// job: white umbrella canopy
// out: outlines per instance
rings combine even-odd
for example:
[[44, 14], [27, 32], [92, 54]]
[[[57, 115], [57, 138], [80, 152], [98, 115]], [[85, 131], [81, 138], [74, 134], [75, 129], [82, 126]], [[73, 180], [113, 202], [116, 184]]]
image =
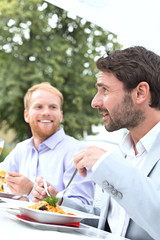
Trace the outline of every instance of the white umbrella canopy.
[[[105, 30], [112, 32], [118, 36], [118, 42], [124, 46], [124, 48], [136, 45], [143, 46], [151, 50], [160, 55], [160, 0], [43, 0], [65, 10], [69, 12], [69, 16], [72, 17], [78, 16], [87, 20], [101, 27]], [[115, 140], [119, 135], [118, 142], [120, 142], [124, 135], [124, 131], [120, 130], [112, 133], [105, 132], [103, 126], [98, 126], [95, 132], [99, 132], [99, 135], [93, 136], [86, 136], [85, 139], [90, 145], [90, 141], [95, 141], [94, 144], [103, 147], [103, 143], [107, 150], [108, 145], [107, 138], [112, 144], [114, 148]], [[104, 139], [104, 142], [101, 141]]]
[[57, 6], [66, 10], [70, 13], [70, 16], [78, 16], [83, 18], [101, 27], [105, 30], [107, 30], [117, 35], [119, 43], [126, 47], [136, 45], [140, 45], [154, 51], [160, 55], [160, 1], [158, 0], [101, 0], [44, 0], [47, 2]]

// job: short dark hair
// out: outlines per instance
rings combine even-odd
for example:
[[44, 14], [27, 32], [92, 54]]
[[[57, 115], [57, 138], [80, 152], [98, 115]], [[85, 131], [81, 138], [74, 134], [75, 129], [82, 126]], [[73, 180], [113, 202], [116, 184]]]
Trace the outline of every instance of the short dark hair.
[[123, 82], [124, 86], [124, 89], [130, 92], [141, 82], [144, 81], [148, 83], [150, 88], [151, 98], [150, 107], [156, 108], [160, 110], [160, 56], [149, 50], [143, 47], [139, 46], [132, 47], [121, 50], [117, 50], [111, 53], [107, 51], [107, 57], [102, 57], [97, 60], [96, 65], [98, 69], [103, 72], [110, 72], [114, 74], [119, 81]]

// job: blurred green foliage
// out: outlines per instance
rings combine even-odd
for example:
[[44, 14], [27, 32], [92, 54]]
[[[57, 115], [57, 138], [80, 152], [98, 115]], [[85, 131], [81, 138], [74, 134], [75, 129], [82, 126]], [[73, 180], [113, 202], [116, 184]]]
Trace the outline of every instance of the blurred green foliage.
[[77, 17], [75, 19], [69, 18], [67, 12], [48, 3], [42, 0], [1, 0], [0, 3], [0, 94], [0, 117], [1, 127], [4, 125], [15, 130], [16, 134], [16, 141], [20, 141], [31, 136], [29, 126], [24, 122], [23, 113], [24, 109], [23, 102], [23, 97], [28, 88], [35, 84], [45, 81], [49, 82], [56, 87], [63, 93], [65, 101], [64, 104], [64, 119], [63, 123], [66, 133], [71, 135], [79, 139], [83, 137], [84, 131], [91, 135], [92, 131], [91, 126], [99, 124], [100, 120], [96, 111], [91, 108], [90, 104], [95, 92], [96, 73], [95, 60], [100, 56], [106, 52], [104, 51], [119, 49], [122, 47], [117, 41], [117, 37], [115, 34], [105, 31], [91, 23]]
[[10, 152], [13, 148], [14, 146], [14, 144], [7, 144], [6, 146], [5, 144], [1, 155], [0, 156], [0, 161], [1, 163]]

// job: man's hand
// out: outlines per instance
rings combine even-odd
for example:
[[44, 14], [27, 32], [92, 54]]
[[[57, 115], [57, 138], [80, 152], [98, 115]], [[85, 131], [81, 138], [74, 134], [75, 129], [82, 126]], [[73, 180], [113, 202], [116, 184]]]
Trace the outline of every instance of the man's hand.
[[11, 192], [15, 195], [28, 195], [31, 191], [34, 185], [34, 183], [26, 177], [24, 175], [14, 172], [8, 172], [6, 176], [6, 183], [9, 188], [10, 188]]
[[[45, 192], [43, 181], [43, 177], [39, 176], [37, 178], [37, 183], [35, 187], [32, 191], [33, 198], [32, 199], [33, 202], [37, 202], [41, 200], [46, 197], [47, 197], [46, 190]], [[52, 197], [52, 195], [56, 196], [58, 192], [48, 181], [47, 183], [48, 189], [48, 191]]]
[[85, 149], [74, 155], [74, 160], [75, 166], [78, 170], [81, 176], [84, 177], [87, 175], [87, 168], [92, 169], [93, 166], [100, 157], [106, 152], [105, 150], [95, 146], [90, 146]]

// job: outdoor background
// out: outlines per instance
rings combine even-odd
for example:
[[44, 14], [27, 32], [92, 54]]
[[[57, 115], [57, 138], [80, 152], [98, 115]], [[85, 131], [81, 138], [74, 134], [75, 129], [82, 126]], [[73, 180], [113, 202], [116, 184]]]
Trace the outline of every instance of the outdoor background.
[[105, 31], [99, 27], [81, 18], [77, 17], [74, 19], [69, 17], [67, 12], [42, 0], [1, 0], [0, 3], [0, 97], [0, 121], [1, 125], [0, 138], [5, 138], [5, 147], [0, 158], [1, 162], [16, 143], [31, 136], [30, 127], [24, 122], [23, 113], [24, 109], [23, 102], [23, 97], [28, 88], [35, 84], [45, 81], [49, 82], [63, 93], [64, 97], [64, 118], [63, 125], [66, 133], [82, 140], [89, 135], [95, 134], [92, 127], [101, 124], [97, 111], [91, 108], [90, 104], [96, 90], [95, 85], [97, 70], [95, 66], [96, 59], [106, 53], [106, 51], [111, 51], [122, 48], [121, 44], [117, 42], [117, 36], [111, 32]]

